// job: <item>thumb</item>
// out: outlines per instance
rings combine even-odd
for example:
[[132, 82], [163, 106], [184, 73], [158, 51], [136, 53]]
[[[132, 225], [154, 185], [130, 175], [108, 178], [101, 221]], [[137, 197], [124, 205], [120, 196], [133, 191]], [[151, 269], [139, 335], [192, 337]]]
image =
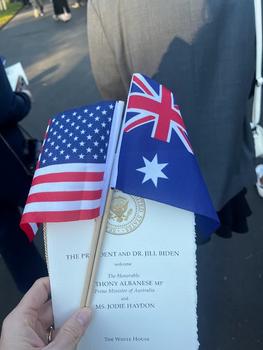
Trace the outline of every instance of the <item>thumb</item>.
[[62, 350], [74, 350], [76, 346], [79, 342], [85, 331], [91, 319], [91, 310], [87, 308], [82, 308], [73, 314], [64, 324], [59, 330], [55, 338], [49, 345], [46, 349], [53, 350], [51, 349]]

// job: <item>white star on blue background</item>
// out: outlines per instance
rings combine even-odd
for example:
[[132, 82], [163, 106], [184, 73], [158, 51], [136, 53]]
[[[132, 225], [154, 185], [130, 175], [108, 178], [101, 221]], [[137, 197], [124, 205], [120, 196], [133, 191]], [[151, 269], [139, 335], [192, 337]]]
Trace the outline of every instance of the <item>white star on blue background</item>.
[[157, 188], [158, 180], [160, 178], [168, 179], [166, 175], [162, 172], [162, 169], [166, 167], [168, 163], [158, 163], [158, 158], [156, 153], [152, 161], [150, 161], [144, 157], [143, 158], [145, 166], [141, 168], [135, 169], [145, 174], [142, 183], [144, 183], [150, 179]]

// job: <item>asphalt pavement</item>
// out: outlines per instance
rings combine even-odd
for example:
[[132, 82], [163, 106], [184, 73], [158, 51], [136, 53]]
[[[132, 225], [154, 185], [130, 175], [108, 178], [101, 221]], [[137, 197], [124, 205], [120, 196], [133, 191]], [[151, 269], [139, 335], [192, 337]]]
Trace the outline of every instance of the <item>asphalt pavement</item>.
[[[198, 302], [198, 321], [200, 350], [263, 350], [263, 199], [259, 197], [254, 187], [248, 190], [248, 198], [253, 214], [249, 220], [249, 234], [233, 234], [232, 239], [224, 239], [214, 236], [210, 242], [197, 248]], [[27, 9], [20, 12], [4, 29], [0, 30], [0, 55], [7, 57], [7, 64], [10, 65], [18, 61], [22, 62], [30, 82], [30, 88], [33, 94], [34, 102], [30, 114], [23, 123], [34, 136], [42, 139], [49, 118], [57, 113], [67, 109], [99, 101], [100, 97], [91, 73], [87, 43], [86, 24], [86, 8], [72, 9], [72, 19], [69, 23], [55, 22], [52, 18], [52, 9], [49, 1], [45, 6], [46, 13], [44, 17], [34, 18], [31, 10]], [[0, 322], [21, 298], [1, 258], [0, 259]], [[36, 242], [39, 249], [43, 255], [43, 243], [42, 236], [38, 235]]]

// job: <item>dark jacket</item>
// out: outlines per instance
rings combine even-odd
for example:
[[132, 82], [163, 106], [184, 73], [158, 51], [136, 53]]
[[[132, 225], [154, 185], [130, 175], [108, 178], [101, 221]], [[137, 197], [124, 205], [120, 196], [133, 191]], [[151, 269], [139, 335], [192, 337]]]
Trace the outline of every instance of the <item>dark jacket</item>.
[[[22, 161], [23, 159], [23, 153], [25, 144], [25, 140], [23, 135], [18, 127], [18, 122], [22, 120], [27, 115], [30, 110], [31, 106], [30, 98], [24, 93], [19, 93], [13, 92], [9, 82], [4, 68], [2, 62], [0, 62], [0, 131], [1, 135]], [[13, 204], [23, 205], [30, 183], [29, 177], [5, 143], [1, 137], [0, 139], [0, 159], [1, 163], [0, 182], [0, 202], [7, 201]]]

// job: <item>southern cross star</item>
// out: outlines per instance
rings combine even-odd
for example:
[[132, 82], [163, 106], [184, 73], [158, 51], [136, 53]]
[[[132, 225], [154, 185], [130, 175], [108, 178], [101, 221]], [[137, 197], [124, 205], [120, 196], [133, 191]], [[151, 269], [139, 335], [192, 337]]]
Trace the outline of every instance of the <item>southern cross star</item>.
[[167, 179], [167, 177], [162, 171], [163, 168], [166, 167], [168, 163], [162, 163], [158, 164], [158, 158], [156, 153], [152, 161], [150, 161], [144, 157], [143, 158], [145, 165], [144, 167], [136, 169], [136, 170], [141, 172], [145, 174], [144, 178], [142, 182], [143, 183], [149, 180], [153, 180], [152, 181], [156, 188], [157, 187], [157, 183], [159, 178], [163, 178]]

